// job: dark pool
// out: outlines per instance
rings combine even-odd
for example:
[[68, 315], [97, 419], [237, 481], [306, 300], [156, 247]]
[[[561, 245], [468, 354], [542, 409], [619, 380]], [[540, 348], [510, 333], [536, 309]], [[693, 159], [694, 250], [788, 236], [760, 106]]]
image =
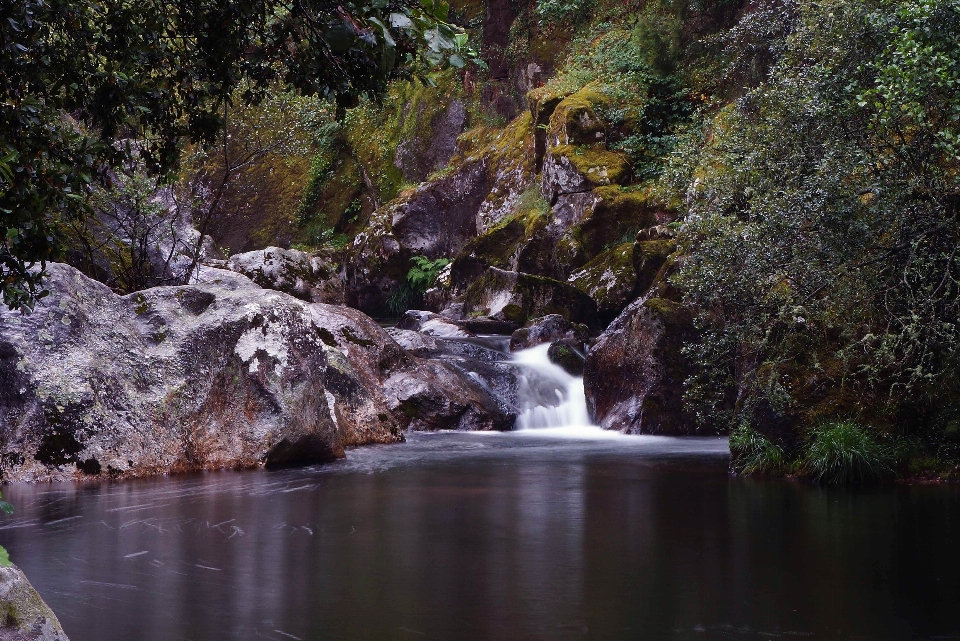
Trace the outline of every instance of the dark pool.
[[826, 491], [791, 482], [746, 480], [728, 476], [725, 440], [644, 437], [589, 440], [535, 434], [413, 434], [406, 445], [365, 448], [349, 452], [346, 461], [323, 467], [274, 472], [228, 472], [121, 483], [6, 486], [2, 491], [18, 511], [0, 522], [0, 541], [57, 613], [72, 641], [267, 639], [277, 640], [722, 639], [960, 639], [960, 488], [953, 486], [905, 486], [866, 492]]

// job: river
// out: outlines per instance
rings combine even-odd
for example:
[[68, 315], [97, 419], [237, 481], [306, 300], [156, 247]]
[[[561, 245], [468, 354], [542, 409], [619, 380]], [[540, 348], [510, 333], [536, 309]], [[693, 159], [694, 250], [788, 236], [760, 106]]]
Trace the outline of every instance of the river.
[[[355, 448], [337, 463], [291, 470], [214, 472], [134, 481], [4, 486], [3, 493], [17, 511], [0, 522], [0, 540], [56, 612], [72, 641], [359, 640], [471, 640], [960, 639], [960, 489], [956, 486], [899, 486], [863, 491], [826, 490], [791, 481], [730, 477], [726, 440], [718, 437], [678, 438], [621, 435], [589, 427], [555, 427], [585, 419], [582, 383], [547, 362], [545, 347], [512, 357], [521, 370], [519, 431], [508, 433], [410, 433], [406, 444]], [[484, 354], [505, 346], [488, 340]]]

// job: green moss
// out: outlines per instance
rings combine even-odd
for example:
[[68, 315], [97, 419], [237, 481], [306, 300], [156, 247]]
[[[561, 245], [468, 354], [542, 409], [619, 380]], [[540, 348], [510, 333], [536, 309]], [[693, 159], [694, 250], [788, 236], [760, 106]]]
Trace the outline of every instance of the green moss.
[[637, 290], [637, 282], [633, 265], [633, 244], [625, 243], [603, 253], [588, 262], [571, 280], [571, 284], [590, 296], [597, 304], [598, 310], [606, 320], [612, 320], [633, 298]]
[[146, 297], [142, 294], [136, 294], [133, 299], [136, 304], [135, 311], [137, 315], [143, 315], [149, 311], [149, 306]]
[[584, 176], [593, 184], [597, 186], [603, 186], [617, 184], [624, 185], [630, 183], [632, 172], [628, 158], [623, 152], [613, 151], [586, 145], [562, 145], [549, 148], [549, 153], [555, 156], [563, 156], [567, 158], [578, 172]]
[[[553, 144], [568, 145], [592, 145], [598, 143], [602, 144], [606, 142], [606, 123], [595, 111], [608, 105], [609, 99], [601, 93], [585, 88], [566, 97], [558, 103], [550, 119], [548, 131], [549, 139]], [[627, 161], [625, 155], [622, 161]]]
[[329, 346], [333, 347], [337, 347], [338, 344], [333, 334], [328, 329], [321, 327], [317, 327], [316, 331], [322, 342]]
[[370, 347], [375, 345], [375, 342], [367, 339], [364, 339], [358, 336], [348, 327], [345, 327], [341, 330], [341, 334], [349, 341], [357, 345], [364, 347]]
[[652, 298], [644, 301], [643, 306], [655, 314], [668, 327], [678, 327], [689, 326], [692, 319], [689, 311], [682, 304], [663, 298]]
[[632, 263], [637, 280], [640, 293], [646, 292], [661, 279], [661, 273], [669, 258], [676, 250], [677, 244], [674, 239], [663, 239], [638, 242], [634, 244], [632, 253], [633, 257]]

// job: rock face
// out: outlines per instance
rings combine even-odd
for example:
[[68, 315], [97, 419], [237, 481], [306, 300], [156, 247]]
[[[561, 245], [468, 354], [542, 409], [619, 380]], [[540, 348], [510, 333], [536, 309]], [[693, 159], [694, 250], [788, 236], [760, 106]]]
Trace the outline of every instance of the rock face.
[[467, 314], [480, 313], [495, 319], [514, 322], [518, 325], [524, 325], [528, 319], [549, 314], [558, 314], [573, 322], [597, 326], [596, 305], [586, 294], [568, 284], [542, 277], [516, 272], [510, 272], [491, 267], [484, 276], [469, 287], [464, 297], [464, 309]]
[[226, 271], [208, 270], [206, 284], [155, 288], [122, 298], [68, 266], [53, 264], [46, 283], [51, 292], [30, 316], [0, 311], [0, 458], [4, 480], [63, 480], [88, 475], [126, 477], [209, 468], [279, 465], [328, 460], [342, 455], [346, 445], [400, 440], [404, 422], [389, 410], [379, 380], [407, 356], [371, 319], [354, 310], [318, 304], [311, 305], [279, 292], [260, 289], [244, 277]]
[[0, 641], [69, 641], [54, 613], [41, 598], [20, 569], [15, 566], [0, 567]]
[[689, 434], [695, 432], [696, 424], [682, 409], [683, 383], [689, 372], [689, 365], [680, 350], [693, 331], [691, 315], [679, 304], [662, 298], [639, 299], [625, 309], [600, 337], [586, 359], [584, 381], [588, 407], [595, 422], [606, 429], [614, 429], [633, 434]]
[[335, 304], [342, 304], [344, 300], [344, 283], [331, 263], [318, 256], [313, 256], [298, 250], [269, 247], [268, 248], [234, 255], [226, 262], [225, 267], [249, 278], [260, 287], [284, 292], [305, 301]]

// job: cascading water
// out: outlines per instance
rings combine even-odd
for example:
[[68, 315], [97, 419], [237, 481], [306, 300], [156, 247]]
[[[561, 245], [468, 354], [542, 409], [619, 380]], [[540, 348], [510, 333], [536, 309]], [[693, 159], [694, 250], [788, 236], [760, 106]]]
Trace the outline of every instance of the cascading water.
[[551, 361], [548, 356], [549, 344], [545, 344], [517, 352], [513, 356], [513, 362], [520, 366], [521, 372], [518, 376], [518, 404], [520, 412], [515, 424], [516, 430], [551, 428], [575, 426], [587, 426], [591, 424], [588, 415], [582, 378], [573, 376]]

